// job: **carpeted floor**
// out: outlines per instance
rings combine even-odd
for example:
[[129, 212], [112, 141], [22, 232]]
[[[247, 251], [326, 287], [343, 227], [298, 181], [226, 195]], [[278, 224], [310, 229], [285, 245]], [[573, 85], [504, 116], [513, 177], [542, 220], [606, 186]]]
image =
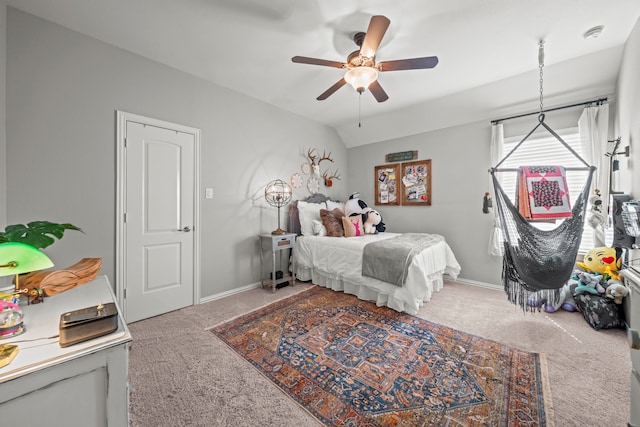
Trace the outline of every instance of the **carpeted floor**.
[[326, 426], [425, 426], [468, 425], [551, 426], [553, 422], [544, 355], [522, 351], [384, 307], [379, 307], [350, 295], [319, 287], [315, 287], [213, 328], [212, 332], [243, 357]]
[[[130, 354], [130, 417], [132, 427], [195, 426], [321, 426], [318, 421], [231, 349], [211, 335], [207, 329], [309, 288], [304, 284], [280, 289], [274, 294], [267, 290], [255, 289], [226, 298], [177, 311], [129, 325], [134, 338]], [[631, 366], [625, 330], [593, 331], [578, 313], [525, 313], [508, 302], [503, 292], [448, 281], [444, 288], [420, 309], [418, 317], [528, 352], [538, 352], [546, 355], [556, 426], [625, 426], [629, 418], [629, 374]]]

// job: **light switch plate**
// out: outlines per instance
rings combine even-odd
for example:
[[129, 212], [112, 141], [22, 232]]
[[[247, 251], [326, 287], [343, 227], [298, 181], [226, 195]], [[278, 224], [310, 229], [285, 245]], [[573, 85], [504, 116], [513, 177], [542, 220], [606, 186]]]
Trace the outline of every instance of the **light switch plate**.
[[214, 198], [213, 197], [213, 188], [206, 188], [205, 193], [205, 198], [210, 199]]

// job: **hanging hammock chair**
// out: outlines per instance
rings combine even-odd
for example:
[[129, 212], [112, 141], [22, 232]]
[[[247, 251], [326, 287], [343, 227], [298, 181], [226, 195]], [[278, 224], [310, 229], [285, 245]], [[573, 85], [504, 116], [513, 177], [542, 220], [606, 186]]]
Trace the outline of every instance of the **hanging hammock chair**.
[[510, 302], [520, 305], [524, 309], [528, 308], [528, 300], [532, 293], [538, 293], [538, 297], [554, 304], [558, 302], [560, 297], [560, 290], [573, 273], [582, 235], [588, 197], [595, 167], [590, 167], [587, 180], [572, 209], [572, 216], [566, 219], [558, 226], [551, 230], [540, 230], [523, 217], [503, 190], [495, 174], [498, 169], [491, 170], [504, 246], [502, 279], [505, 291]]
[[[536, 293], [536, 298], [555, 305], [559, 302], [561, 289], [573, 273], [583, 230], [587, 204], [593, 176], [596, 168], [587, 163], [552, 129], [544, 122], [543, 89], [544, 42], [540, 41], [538, 51], [538, 56], [540, 75], [540, 112], [536, 126], [501, 160], [490, 171], [492, 177], [504, 248], [502, 277], [504, 288], [510, 302], [518, 304], [525, 310], [534, 310], [528, 303], [529, 297]], [[586, 166], [584, 167], [565, 168], [565, 170], [588, 170], [589, 173], [583, 189], [576, 199], [569, 218], [564, 219], [562, 223], [552, 230], [540, 230], [523, 217], [518, 209], [504, 192], [496, 176], [496, 172], [512, 171], [516, 172], [520, 169], [500, 169], [499, 166], [531, 136], [541, 125], [546, 130]]]

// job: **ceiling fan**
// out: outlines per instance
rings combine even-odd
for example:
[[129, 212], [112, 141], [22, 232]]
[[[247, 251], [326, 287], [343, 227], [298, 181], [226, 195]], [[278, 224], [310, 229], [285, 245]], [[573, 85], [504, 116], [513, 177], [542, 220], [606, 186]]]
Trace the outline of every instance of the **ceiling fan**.
[[348, 70], [342, 78], [318, 97], [317, 100], [325, 100], [331, 95], [347, 83], [353, 86], [356, 91], [361, 94], [368, 88], [378, 102], [383, 102], [387, 100], [388, 96], [377, 80], [378, 72], [418, 69], [427, 69], [434, 68], [438, 63], [438, 58], [435, 56], [386, 61], [375, 63], [375, 54], [390, 23], [387, 17], [380, 15], [375, 15], [371, 19], [366, 33], [360, 32], [356, 33], [353, 38], [356, 44], [360, 49], [349, 54], [346, 63], [335, 61], [299, 56], [292, 57], [293, 63], [300, 63], [338, 68], [347, 68]]

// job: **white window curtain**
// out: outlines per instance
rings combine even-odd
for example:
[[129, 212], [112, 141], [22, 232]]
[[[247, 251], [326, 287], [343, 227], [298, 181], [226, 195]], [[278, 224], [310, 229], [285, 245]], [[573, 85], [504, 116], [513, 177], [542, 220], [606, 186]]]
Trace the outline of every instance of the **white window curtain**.
[[[492, 123], [491, 134], [490, 159], [491, 168], [493, 167], [502, 159], [503, 155], [504, 138], [503, 123]], [[490, 233], [489, 244], [488, 251], [490, 255], [502, 257], [504, 251], [502, 234], [497, 209], [494, 209], [494, 226]], [[488, 187], [492, 188], [490, 173], [488, 175], [489, 183]]]
[[[592, 190], [599, 189], [602, 199], [602, 211], [605, 216], [608, 211], [609, 197], [609, 163], [608, 158], [604, 155], [607, 151], [607, 145], [609, 118], [609, 104], [589, 106], [584, 109], [579, 120], [578, 125], [583, 155], [586, 162], [597, 167], [592, 186]], [[594, 235], [593, 235], [595, 247], [606, 246], [605, 241], [605, 225], [600, 225], [594, 229]]]

